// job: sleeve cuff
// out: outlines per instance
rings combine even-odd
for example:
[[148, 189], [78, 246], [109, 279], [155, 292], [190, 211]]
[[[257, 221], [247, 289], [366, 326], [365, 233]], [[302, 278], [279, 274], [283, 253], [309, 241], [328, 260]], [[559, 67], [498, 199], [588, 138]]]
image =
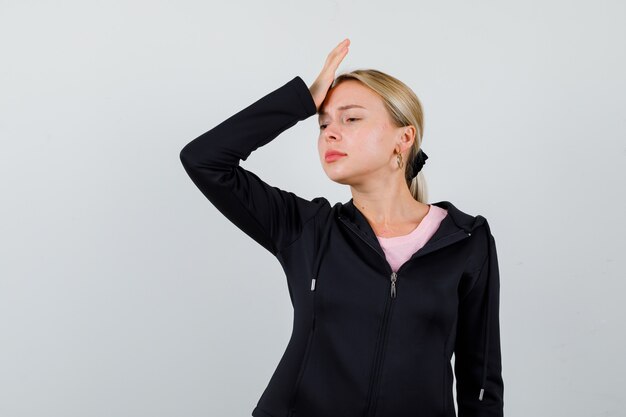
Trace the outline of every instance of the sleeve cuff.
[[292, 84], [296, 91], [299, 97], [305, 111], [304, 118], [307, 118], [317, 113], [317, 109], [314, 101], [310, 91], [307, 85], [304, 81], [300, 76], [297, 76], [292, 79]]

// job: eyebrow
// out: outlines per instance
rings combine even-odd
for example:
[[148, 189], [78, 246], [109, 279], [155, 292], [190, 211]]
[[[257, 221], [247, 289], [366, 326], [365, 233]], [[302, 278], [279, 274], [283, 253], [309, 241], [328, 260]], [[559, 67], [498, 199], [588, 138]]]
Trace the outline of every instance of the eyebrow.
[[[354, 104], [348, 104], [350, 105], [346, 105], [338, 107], [338, 110], [344, 110], [352, 108], [359, 108], [366, 109], [366, 108], [360, 105]], [[319, 116], [323, 116], [327, 114], [328, 113], [323, 110], [321, 110], [318, 114]]]

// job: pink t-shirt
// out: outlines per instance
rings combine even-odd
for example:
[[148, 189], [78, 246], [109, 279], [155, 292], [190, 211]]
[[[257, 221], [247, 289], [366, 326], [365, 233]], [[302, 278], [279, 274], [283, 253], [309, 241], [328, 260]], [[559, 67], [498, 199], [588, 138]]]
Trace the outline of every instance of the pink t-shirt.
[[434, 205], [429, 205], [430, 208], [427, 214], [413, 231], [406, 235], [388, 238], [377, 236], [377, 238], [393, 271], [397, 271], [403, 263], [404, 263], [428, 241], [437, 230], [441, 222], [447, 214], [447, 210]]

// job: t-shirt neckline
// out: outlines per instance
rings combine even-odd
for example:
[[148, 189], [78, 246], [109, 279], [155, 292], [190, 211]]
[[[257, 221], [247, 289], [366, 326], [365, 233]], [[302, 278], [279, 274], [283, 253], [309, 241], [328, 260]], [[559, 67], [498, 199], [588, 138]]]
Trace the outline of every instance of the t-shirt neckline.
[[398, 236], [390, 237], [383, 237], [376, 235], [377, 238], [382, 240], [388, 243], [391, 242], [398, 242], [407, 240], [412, 239], [413, 235], [418, 234], [418, 231], [422, 228], [426, 221], [428, 221], [433, 213], [432, 206], [433, 205], [429, 204], [429, 209], [427, 213], [413, 230], [407, 234]]

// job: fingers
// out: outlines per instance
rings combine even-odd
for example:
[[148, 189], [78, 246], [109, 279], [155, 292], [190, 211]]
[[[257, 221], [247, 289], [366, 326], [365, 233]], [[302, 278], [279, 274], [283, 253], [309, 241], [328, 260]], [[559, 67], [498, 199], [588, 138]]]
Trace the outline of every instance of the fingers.
[[326, 61], [325, 68], [328, 72], [334, 74], [339, 65], [348, 52], [349, 50], [350, 41], [349, 38], [346, 38], [337, 45], [329, 54]]
[[341, 50], [345, 48], [348, 48], [350, 44], [350, 42], [349, 38], [346, 38], [340, 42], [335, 49], [336, 50]]
[[327, 58], [327, 63], [331, 64], [338, 60], [340, 61], [345, 55], [348, 51], [349, 46], [350, 42], [348, 38], [346, 38], [335, 47], [329, 54]]

